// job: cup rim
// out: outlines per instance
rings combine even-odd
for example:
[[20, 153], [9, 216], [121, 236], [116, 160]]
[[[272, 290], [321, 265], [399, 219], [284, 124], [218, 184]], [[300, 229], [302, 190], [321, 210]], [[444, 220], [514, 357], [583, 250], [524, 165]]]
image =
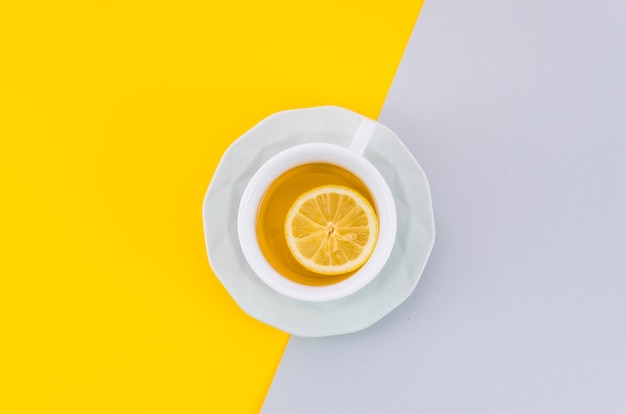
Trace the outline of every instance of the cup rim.
[[[380, 172], [364, 157], [342, 146], [326, 143], [307, 143], [291, 147], [276, 154], [260, 167], [251, 178], [243, 194], [239, 205], [237, 221], [239, 242], [246, 260], [255, 274], [267, 285], [278, 292], [294, 299], [312, 302], [328, 301], [345, 297], [354, 293], [366, 286], [380, 273], [391, 253], [395, 241], [397, 222], [395, 204], [390, 188]], [[316, 162], [334, 164], [350, 171], [359, 177], [369, 189], [375, 202], [379, 220], [379, 235], [374, 251], [366, 263], [350, 277], [334, 284], [322, 286], [303, 285], [292, 281], [281, 275], [267, 260], [261, 250], [256, 235], [256, 221], [259, 204], [269, 185], [283, 173], [299, 165]]]

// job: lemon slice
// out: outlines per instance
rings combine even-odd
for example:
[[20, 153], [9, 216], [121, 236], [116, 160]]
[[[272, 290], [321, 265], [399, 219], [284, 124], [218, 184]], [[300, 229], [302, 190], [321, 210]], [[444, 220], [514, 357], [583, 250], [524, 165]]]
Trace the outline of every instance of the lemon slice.
[[288, 211], [285, 224], [285, 236], [289, 249], [297, 262], [310, 271], [325, 275], [338, 275], [356, 270], [366, 262], [374, 250], [378, 235], [378, 219], [372, 206], [361, 194], [347, 187], [336, 185], [326, 185], [307, 191], [298, 198]]

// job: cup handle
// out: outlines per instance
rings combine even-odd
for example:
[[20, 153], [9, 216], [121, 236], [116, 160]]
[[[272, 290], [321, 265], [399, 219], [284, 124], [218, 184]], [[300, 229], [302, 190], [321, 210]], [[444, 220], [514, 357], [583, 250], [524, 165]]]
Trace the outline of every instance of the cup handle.
[[348, 147], [348, 149], [358, 154], [358, 155], [362, 155], [372, 136], [375, 130], [376, 126], [376, 122], [370, 119], [363, 117]]

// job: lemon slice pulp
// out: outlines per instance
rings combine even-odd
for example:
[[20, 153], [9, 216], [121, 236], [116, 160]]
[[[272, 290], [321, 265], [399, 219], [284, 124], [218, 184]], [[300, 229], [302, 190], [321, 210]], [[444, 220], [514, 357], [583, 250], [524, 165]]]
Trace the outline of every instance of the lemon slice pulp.
[[333, 185], [325, 185], [308, 191], [301, 195], [290, 208], [287, 214], [285, 225], [285, 237], [290, 251], [298, 263], [310, 271], [325, 275], [337, 275], [357, 270], [368, 260], [374, 250], [378, 235], [378, 220], [374, 208], [361, 194], [345, 186]]

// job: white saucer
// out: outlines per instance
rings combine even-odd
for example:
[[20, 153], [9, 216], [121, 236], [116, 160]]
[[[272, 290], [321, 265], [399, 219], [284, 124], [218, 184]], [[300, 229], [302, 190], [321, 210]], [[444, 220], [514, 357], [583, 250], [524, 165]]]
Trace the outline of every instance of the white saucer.
[[207, 191], [203, 206], [204, 231], [209, 260], [213, 270], [224, 286], [241, 308], [252, 317], [294, 335], [309, 337], [319, 337], [355, 332], [368, 327], [383, 317], [405, 300], [416, 286], [432, 249], [435, 234], [431, 198], [427, 178], [419, 165], [397, 136], [380, 123], [363, 155], [381, 172], [387, 181], [394, 196], [398, 219], [398, 228], [394, 250], [381, 273], [363, 289], [348, 297], [327, 302], [305, 302], [289, 298], [274, 291], [258, 278], [248, 265], [241, 250], [237, 236], [237, 216], [239, 201], [249, 180], [262, 163], [277, 153], [294, 145], [310, 142], [326, 142], [347, 146], [362, 119], [361, 115], [343, 108], [328, 106], [279, 112], [263, 120], [233, 143], [224, 154]]

